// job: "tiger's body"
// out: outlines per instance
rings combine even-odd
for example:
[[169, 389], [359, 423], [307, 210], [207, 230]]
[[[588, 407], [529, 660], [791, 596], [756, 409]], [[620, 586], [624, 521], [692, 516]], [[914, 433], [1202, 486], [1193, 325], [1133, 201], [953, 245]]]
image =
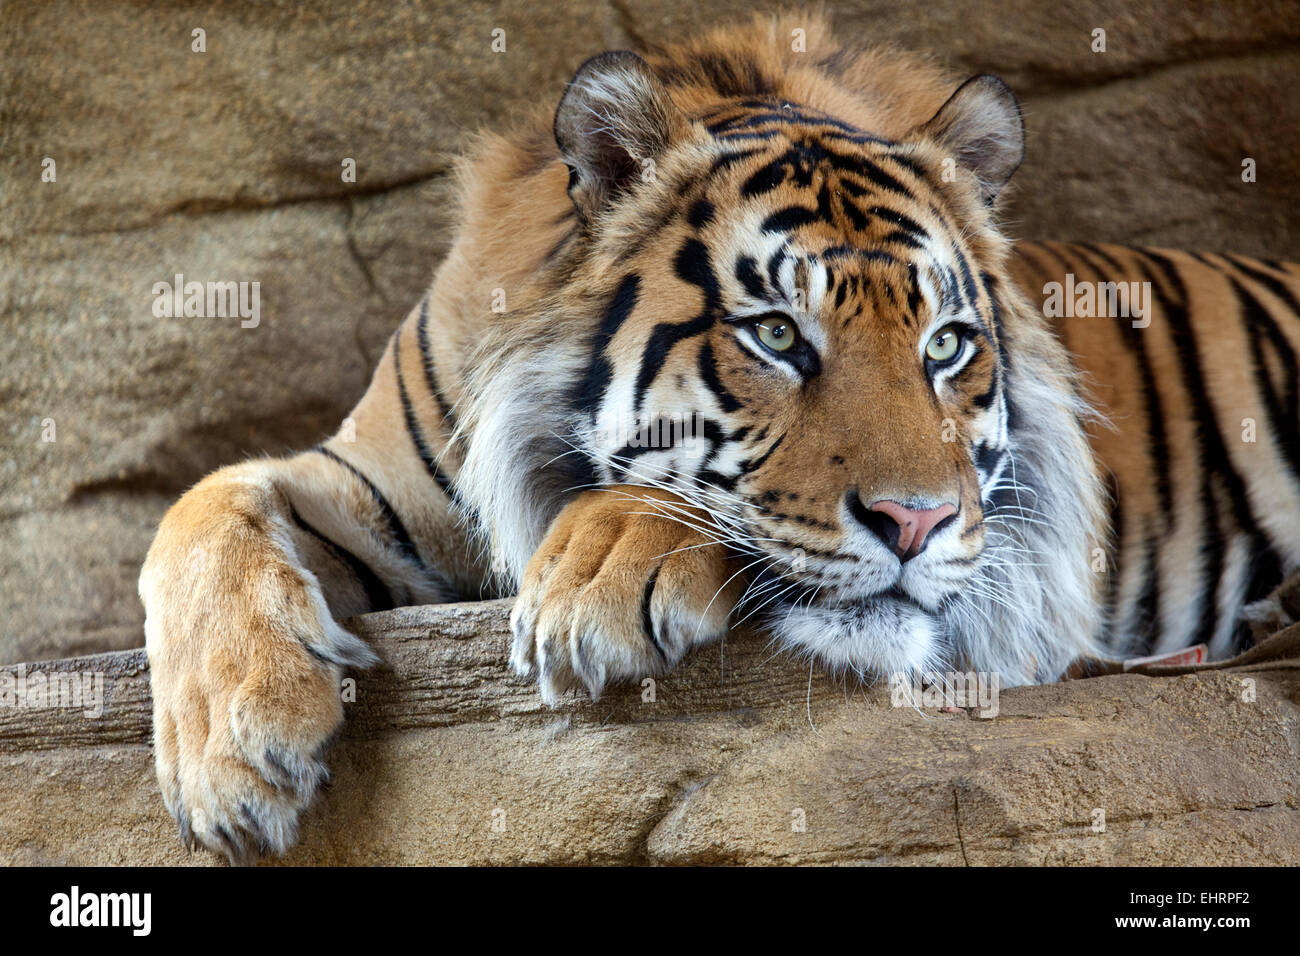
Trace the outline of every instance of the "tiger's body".
[[1040, 300], [1045, 286], [1073, 274], [1078, 280], [1151, 283], [1152, 301], [1150, 320], [1079, 318], [1057, 320], [1055, 330], [1088, 380], [1091, 401], [1109, 426], [1092, 429], [1092, 443], [1110, 486], [1108, 523], [1114, 547], [1109, 551], [1104, 642], [1113, 655], [1160, 654], [1202, 642], [1216, 659], [1240, 649], [1242, 606], [1264, 598], [1300, 561], [1300, 433], [1296, 349], [1300, 342], [1300, 270], [1295, 265], [1224, 255], [1058, 243], [1018, 243], [1010, 272], [1027, 294]]
[[[231, 466], [204, 479], [167, 513], [140, 577], [155, 703], [155, 747], [161, 789], [185, 839], [241, 858], [294, 843], [298, 817], [326, 775], [322, 750], [341, 722], [340, 669], [372, 663], [373, 653], [335, 621], [364, 611], [517, 591], [511, 664], [546, 696], [666, 671], [692, 647], [717, 639], [738, 616], [758, 615], [786, 647], [865, 678], [943, 665], [999, 671], [1005, 684], [1058, 679], [1080, 656], [1161, 651], [1204, 640], [1219, 655], [1234, 648], [1243, 606], [1300, 564], [1296, 375], [1298, 267], [1162, 251], [1010, 242], [996, 229], [994, 200], [1020, 160], [1022, 131], [1013, 96], [992, 77], [957, 85], [928, 64], [899, 54], [841, 49], [814, 23], [807, 55], [790, 54], [786, 24], [719, 32], [648, 57], [608, 53], [582, 68], [560, 105], [507, 136], [484, 135], [463, 166], [459, 233], [429, 292], [396, 331], [346, 429], [310, 452]], [[1151, 282], [1152, 304], [1142, 317], [1044, 319], [1044, 289], [1069, 275], [1082, 282]], [[694, 422], [692, 441], [644, 442], [644, 422]]]

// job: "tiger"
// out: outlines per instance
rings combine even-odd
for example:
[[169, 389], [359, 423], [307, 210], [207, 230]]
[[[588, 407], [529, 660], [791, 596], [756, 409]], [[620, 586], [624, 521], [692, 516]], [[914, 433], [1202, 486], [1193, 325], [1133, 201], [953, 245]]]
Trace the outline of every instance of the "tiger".
[[[376, 663], [376, 653], [340, 621], [399, 606], [514, 595], [508, 663], [549, 704], [668, 672], [688, 654], [753, 620], [783, 649], [849, 681], [951, 668], [998, 672], [1004, 687], [1059, 680], [1080, 661], [1164, 652], [1203, 642], [1219, 658], [1239, 647], [1248, 610], [1300, 562], [1298, 379], [1300, 266], [1228, 255], [1010, 239], [997, 219], [1001, 198], [1024, 154], [1024, 124], [1015, 94], [990, 73], [960, 81], [923, 56], [839, 40], [821, 19], [771, 17], [643, 51], [609, 51], [581, 64], [556, 106], [533, 112], [508, 131], [479, 133], [459, 165], [455, 237], [429, 288], [392, 335], [365, 393], [334, 436], [301, 453], [234, 463], [200, 480], [165, 513], [140, 573], [159, 789], [185, 843], [246, 863], [296, 844], [300, 816], [327, 779], [326, 748], [342, 724], [341, 674]], [[1047, 306], [1051, 288], [1137, 289], [1131, 314], [1082, 318]], [[806, 50], [792, 50], [792, 27], [806, 31]]]

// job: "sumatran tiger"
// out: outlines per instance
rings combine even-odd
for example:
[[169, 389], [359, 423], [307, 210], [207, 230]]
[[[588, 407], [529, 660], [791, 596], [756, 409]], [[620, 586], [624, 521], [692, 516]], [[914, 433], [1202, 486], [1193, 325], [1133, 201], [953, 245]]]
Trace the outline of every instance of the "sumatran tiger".
[[998, 672], [1004, 685], [1057, 680], [1080, 658], [1158, 653], [1202, 642], [1218, 657], [1237, 647], [1245, 609], [1300, 563], [1299, 266], [1216, 254], [1010, 241], [997, 225], [997, 200], [1023, 157], [1022, 113], [1006, 84], [986, 74], [959, 83], [922, 58], [839, 44], [822, 24], [801, 19], [807, 50], [794, 52], [788, 20], [723, 30], [647, 54], [608, 52], [582, 64], [557, 105], [505, 134], [483, 134], [461, 166], [457, 235], [428, 292], [392, 336], [367, 391], [337, 435], [301, 454], [228, 466], [197, 483], [165, 515], [139, 578], [153, 691], [157, 775], [183, 839], [241, 860], [295, 843], [299, 816], [327, 775], [322, 749], [341, 723], [340, 674], [377, 656], [337, 620], [360, 612], [514, 592], [512, 666], [554, 704], [563, 693], [661, 674], [747, 616], [763, 623], [785, 648], [862, 679], [942, 667]]

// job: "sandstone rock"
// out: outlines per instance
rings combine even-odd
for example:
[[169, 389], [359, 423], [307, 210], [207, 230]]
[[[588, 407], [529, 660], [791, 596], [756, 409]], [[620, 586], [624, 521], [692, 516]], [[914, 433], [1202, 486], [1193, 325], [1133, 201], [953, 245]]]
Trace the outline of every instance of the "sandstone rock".
[[[507, 674], [507, 604], [496, 602], [394, 611], [355, 619], [352, 625], [381, 651], [384, 664], [359, 675], [343, 738], [331, 754], [335, 783], [304, 820], [303, 841], [283, 862], [301, 864], [446, 863], [589, 863], [1300, 864], [1300, 671], [1272, 665], [1171, 677], [1128, 674], [1001, 692], [997, 717], [892, 707], [888, 691], [848, 689], [786, 657], [773, 658], [759, 635], [746, 634], [692, 656], [681, 670], [656, 682], [652, 701], [641, 687], [622, 688], [596, 703], [575, 699], [550, 712], [531, 687]], [[152, 775], [147, 667], [140, 650], [54, 662], [48, 668], [105, 673], [105, 710], [97, 720], [74, 710], [0, 709], [0, 864], [213, 864], [216, 857], [182, 851]], [[1246, 677], [1254, 681], [1254, 700], [1243, 700]]]

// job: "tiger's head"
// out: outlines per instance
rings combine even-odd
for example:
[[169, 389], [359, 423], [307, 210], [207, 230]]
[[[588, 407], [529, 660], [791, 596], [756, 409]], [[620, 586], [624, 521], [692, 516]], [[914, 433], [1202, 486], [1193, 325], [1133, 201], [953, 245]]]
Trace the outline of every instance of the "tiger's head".
[[580, 315], [589, 333], [568, 354], [558, 430], [598, 483], [631, 483], [672, 489], [697, 506], [714, 536], [743, 556], [751, 582], [738, 616], [757, 613], [787, 646], [808, 653], [834, 669], [870, 676], [957, 666], [999, 671], [1005, 684], [1054, 678], [1091, 645], [1099, 616], [1090, 567], [1102, 503], [1067, 357], [1003, 272], [1009, 246], [991, 216], [994, 202], [1023, 157], [1023, 123], [1012, 92], [994, 76], [975, 76], [915, 123], [916, 103], [888, 114], [894, 129], [866, 129], [827, 109], [835, 101], [821, 86], [769, 85], [739, 65], [697, 54], [651, 63], [630, 52], [604, 53], [579, 69], [558, 108], [553, 126], [577, 220], [565, 253], [571, 265], [551, 307], [559, 323]]

